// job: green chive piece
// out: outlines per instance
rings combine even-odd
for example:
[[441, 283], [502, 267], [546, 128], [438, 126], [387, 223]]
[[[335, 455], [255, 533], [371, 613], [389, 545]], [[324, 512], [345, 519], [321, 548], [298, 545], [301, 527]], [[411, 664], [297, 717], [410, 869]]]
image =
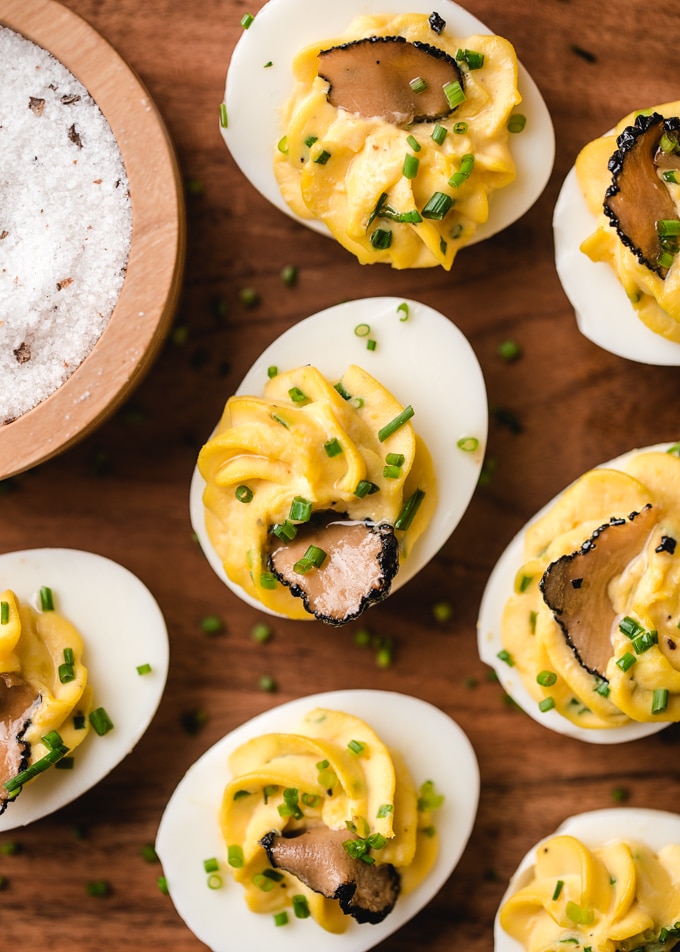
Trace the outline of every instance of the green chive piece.
[[298, 275], [298, 268], [292, 265], [288, 265], [283, 267], [280, 273], [281, 280], [287, 287], [291, 287], [296, 283]]
[[546, 687], [551, 687], [557, 682], [557, 673], [547, 670], [543, 670], [537, 675], [536, 680], [539, 685]]
[[206, 882], [207, 882], [208, 887], [212, 890], [220, 889], [223, 885], [223, 879], [218, 873], [214, 873], [209, 875]]
[[298, 404], [304, 403], [309, 398], [297, 387], [293, 387], [288, 390], [288, 394], [292, 402]]
[[458, 188], [470, 177], [474, 167], [474, 155], [468, 153], [462, 156], [460, 166], [458, 171], [452, 175], [448, 182], [451, 187]]
[[364, 405], [364, 400], [360, 397], [352, 397], [350, 400], [352, 407], [357, 410], [361, 409]]
[[207, 873], [217, 872], [219, 869], [219, 863], [216, 857], [212, 857], [204, 860], [203, 863], [204, 871]]
[[672, 219], [661, 219], [656, 222], [657, 231], [660, 237], [665, 237], [676, 236], [680, 235], [680, 220]]
[[462, 437], [457, 442], [457, 447], [465, 452], [475, 452], [479, 447], [479, 440], [475, 437]]
[[253, 492], [248, 486], [244, 485], [239, 485], [235, 491], [235, 496], [238, 501], [242, 503], [246, 504], [251, 502], [253, 498]]
[[242, 304], [246, 307], [254, 307], [259, 303], [260, 299], [259, 293], [253, 287], [245, 287], [239, 290], [239, 298]]
[[277, 150], [283, 154], [288, 154], [288, 139], [285, 135], [277, 142]]
[[554, 708], [555, 704], [554, 698], [548, 697], [540, 701], [538, 706], [540, 711], [544, 713]]
[[248, 29], [252, 24], [254, 20], [254, 16], [249, 13], [245, 13], [241, 19], [240, 24], [244, 29]]
[[10, 607], [8, 601], [2, 601], [0, 604], [0, 624], [5, 625], [9, 624], [9, 609]]
[[273, 635], [272, 629], [264, 623], [257, 623], [251, 630], [251, 636], [253, 640], [261, 644], [265, 643], [271, 639]]
[[351, 395], [344, 387], [341, 382], [337, 382], [339, 383], [334, 384], [334, 388], [340, 395], [345, 401], [351, 399]]
[[47, 748], [51, 750], [59, 748], [63, 746], [63, 739], [57, 730], [52, 730], [42, 737], [41, 739]]
[[680, 151], [680, 138], [677, 132], [672, 131], [670, 132], [664, 132], [661, 137], [659, 144], [659, 148], [665, 153], [670, 154]]
[[153, 667], [148, 663], [144, 663], [136, 666], [137, 673], [141, 676], [151, 673]]
[[228, 118], [226, 105], [225, 103], [221, 103], [219, 108], [220, 112], [220, 126], [223, 128], [228, 128]]
[[367, 337], [370, 333], [371, 328], [369, 324], [365, 323], [362, 323], [355, 326], [354, 330], [354, 334], [359, 337]]
[[75, 679], [75, 673], [73, 665], [66, 662], [63, 663], [58, 666], [58, 676], [61, 684], [65, 684], [69, 683]]
[[557, 880], [555, 888], [553, 893], [552, 900], [555, 901], [558, 899], [562, 891], [564, 884], [564, 880]]
[[277, 688], [277, 684], [274, 678], [268, 675], [263, 675], [259, 680], [259, 689], [268, 693], [272, 693], [276, 692]]
[[467, 66], [469, 70], [476, 70], [482, 68], [484, 61], [484, 54], [468, 49], [458, 49], [455, 59], [459, 62], [464, 62]]
[[314, 545], [310, 545], [307, 549], [302, 559], [295, 563], [294, 570], [300, 574], [304, 574], [313, 568], [321, 568], [324, 562], [327, 557], [327, 553], [322, 549]]
[[456, 80], [448, 83], [443, 87], [443, 90], [449, 105], [452, 110], [465, 101], [466, 97], [460, 82]]
[[217, 615], [209, 615], [201, 619], [201, 628], [204, 633], [210, 635], [220, 633], [224, 628], [224, 624], [221, 618]]
[[269, 590], [273, 590], [277, 588], [278, 584], [278, 580], [274, 574], [270, 572], [263, 572], [260, 576], [260, 586], [265, 589]]
[[360, 480], [354, 492], [355, 495], [361, 498], [379, 491], [379, 486], [367, 480]]
[[409, 135], [406, 140], [408, 144], [415, 152], [419, 152], [422, 148], [420, 144], [417, 140], [413, 135]]
[[497, 658], [508, 665], [508, 666], [513, 667], [515, 664], [514, 658], [512, 656], [507, 650], [503, 649], [497, 652]]
[[628, 671], [637, 661], [636, 657], [630, 652], [626, 652], [616, 661], [616, 665], [624, 672]]
[[664, 181], [674, 184], [680, 184], [680, 180], [675, 169], [670, 169], [662, 172], [662, 177]]
[[619, 630], [630, 639], [632, 639], [640, 634], [644, 632], [644, 628], [634, 619], [629, 616], [625, 616], [621, 621], [619, 625]]
[[372, 232], [370, 239], [371, 245], [378, 250], [386, 250], [391, 246], [392, 238], [392, 234], [391, 230], [378, 228]]
[[429, 812], [439, 809], [443, 804], [445, 799], [444, 795], [436, 792], [433, 780], [426, 780], [419, 788], [417, 803], [418, 812]]
[[293, 911], [296, 918], [301, 919], [306, 919], [311, 915], [306, 897], [300, 894], [292, 896]]
[[169, 889], [167, 879], [163, 874], [157, 878], [157, 886], [161, 893], [165, 895], [169, 895]]
[[584, 908], [573, 902], [569, 901], [566, 906], [566, 915], [573, 923], [588, 925], [593, 923], [594, 919], [594, 913], [592, 909]]
[[272, 527], [271, 532], [284, 542], [292, 541], [297, 535], [297, 528], [293, 523], [286, 519], [284, 523], [276, 524]]
[[151, 863], [159, 862], [159, 858], [153, 845], [148, 843], [142, 847], [141, 852], [142, 857], [146, 862]]
[[519, 344], [514, 340], [508, 339], [500, 343], [496, 351], [502, 359], [508, 362], [513, 361], [520, 357], [522, 352]]
[[312, 503], [303, 497], [299, 496], [295, 496], [292, 501], [289, 514], [289, 519], [298, 522], [306, 522], [310, 520], [312, 512]]
[[275, 926], [278, 927], [284, 926], [288, 924], [289, 920], [287, 911], [284, 910], [274, 914], [273, 917]]
[[669, 691], [665, 688], [658, 688], [654, 690], [651, 708], [651, 714], [658, 714], [666, 712], [668, 706], [669, 696]]
[[402, 467], [405, 461], [405, 457], [404, 454], [388, 453], [385, 459], [386, 464], [393, 466]]
[[367, 344], [366, 346], [368, 351], [375, 351], [377, 344], [377, 342], [373, 339], [369, 339], [367, 340]]
[[73, 649], [69, 647], [65, 647], [63, 651], [64, 661], [66, 664], [73, 665], [74, 663], [74, 656]]
[[383, 818], [388, 816], [392, 814], [394, 810], [394, 805], [391, 803], [387, 803], [381, 805], [378, 809], [376, 816], [378, 818]]
[[422, 502], [425, 497], [425, 491], [417, 488], [403, 506], [394, 524], [394, 528], [404, 531], [409, 529]]
[[415, 178], [417, 174], [419, 166], [419, 160], [417, 156], [407, 153], [403, 161], [402, 173], [405, 178], [411, 180]]
[[88, 895], [101, 898], [108, 897], [112, 891], [110, 883], [104, 879], [87, 882], [86, 889]]
[[394, 418], [388, 423], [383, 426], [378, 432], [378, 438], [380, 442], [383, 442], [396, 432], [398, 429], [414, 416], [414, 408], [410, 405], [405, 408]]
[[522, 132], [526, 125], [526, 116], [517, 112], [516, 114], [511, 115], [508, 121], [507, 126], [508, 131], [512, 134], [517, 134]]
[[418, 76], [409, 81], [409, 84], [412, 90], [417, 94], [424, 92], [428, 87], [427, 83], [422, 77]]
[[309, 135], [311, 136], [306, 137], [304, 141], [305, 141], [305, 145], [310, 148], [313, 145], [318, 141], [318, 137], [313, 136]]
[[331, 153], [323, 149], [314, 159], [313, 161], [315, 164], [324, 165], [328, 162], [331, 157]]
[[407, 302], [402, 302], [397, 306], [397, 311], [400, 315], [400, 322], [408, 321], [409, 315], [409, 306]]
[[353, 739], [347, 745], [349, 750], [356, 755], [360, 755], [364, 751], [366, 746], [363, 742]]
[[114, 725], [106, 711], [103, 707], [99, 707], [90, 712], [89, 719], [92, 727], [99, 736], [103, 736], [114, 728]]
[[227, 855], [228, 864], [233, 868], [241, 868], [244, 864], [244, 857], [242, 847], [237, 844], [232, 844], [228, 846]]
[[389, 479], [398, 479], [402, 474], [401, 467], [393, 465], [386, 465], [383, 469], [383, 477]]
[[39, 594], [41, 610], [45, 612], [54, 610], [54, 603], [52, 589], [46, 586], [40, 588]]
[[447, 128], [437, 123], [434, 127], [431, 136], [434, 141], [439, 145], [442, 145], [445, 140], [448, 133]]
[[233, 796], [233, 801], [237, 801], [243, 799], [252, 795], [251, 792], [245, 789], [242, 789], [235, 792]]
[[453, 129], [454, 134], [459, 135], [463, 135], [467, 133], [469, 127], [467, 122], [463, 121], [459, 121], [454, 124]]
[[268, 367], [267, 373], [268, 379], [272, 379], [278, 375], [278, 366], [272, 365]]
[[454, 204], [454, 199], [450, 196], [440, 191], [435, 191], [421, 211], [422, 217], [431, 220], [443, 220]]

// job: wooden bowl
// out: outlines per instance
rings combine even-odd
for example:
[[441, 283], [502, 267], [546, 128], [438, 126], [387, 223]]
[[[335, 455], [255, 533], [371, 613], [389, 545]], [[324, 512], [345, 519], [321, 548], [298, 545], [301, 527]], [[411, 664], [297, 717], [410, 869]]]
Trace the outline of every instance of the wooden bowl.
[[145, 87], [112, 47], [89, 24], [54, 0], [0, 0], [0, 23], [49, 51], [86, 87], [107, 120], [118, 143], [128, 178], [132, 210], [132, 237], [126, 275], [116, 307], [96, 345], [76, 371], [51, 395], [17, 419], [0, 427], [0, 480], [16, 474], [55, 456], [89, 433], [121, 404], [151, 364], [169, 328], [178, 301], [185, 256], [185, 223], [182, 185], [174, 152], [166, 128]]

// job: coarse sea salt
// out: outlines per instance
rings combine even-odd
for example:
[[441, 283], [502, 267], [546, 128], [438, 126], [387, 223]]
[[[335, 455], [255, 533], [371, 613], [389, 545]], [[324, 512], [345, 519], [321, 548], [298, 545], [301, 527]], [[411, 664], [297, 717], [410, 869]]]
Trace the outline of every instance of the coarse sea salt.
[[36, 406], [61, 386], [91, 352], [108, 323], [122, 290], [132, 236], [132, 212], [124, 163], [111, 128], [85, 87], [53, 55], [14, 31], [0, 26], [0, 425], [7, 424]]

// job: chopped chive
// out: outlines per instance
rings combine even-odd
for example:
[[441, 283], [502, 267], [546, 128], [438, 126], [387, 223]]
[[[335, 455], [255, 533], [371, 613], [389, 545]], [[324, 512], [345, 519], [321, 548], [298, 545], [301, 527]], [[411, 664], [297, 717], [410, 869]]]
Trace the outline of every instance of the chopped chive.
[[245, 13], [241, 19], [240, 24], [244, 29], [248, 29], [252, 24], [254, 20], [254, 16], [249, 13]]
[[352, 397], [350, 400], [352, 407], [357, 410], [361, 409], [364, 405], [364, 400], [360, 397]]
[[252, 877], [252, 883], [263, 892], [270, 892], [274, 889], [275, 885], [274, 881], [267, 877], [262, 873], [255, 873]]
[[0, 624], [5, 625], [9, 624], [9, 603], [6, 601], [2, 601], [0, 604]]
[[669, 691], [665, 688], [658, 688], [654, 690], [651, 708], [651, 714], [658, 714], [666, 712], [668, 706], [669, 696]]
[[63, 739], [57, 730], [52, 730], [42, 737], [41, 739], [45, 746], [50, 750], [57, 749], [63, 746]]
[[465, 101], [466, 97], [460, 82], [456, 80], [448, 83], [444, 85], [443, 90], [449, 105], [452, 110]]
[[450, 602], [444, 601], [438, 601], [432, 607], [432, 614], [436, 621], [440, 623], [444, 623], [450, 620], [453, 616], [453, 608]]
[[674, 184], [680, 184], [680, 180], [678, 178], [677, 171], [673, 169], [662, 171], [662, 177], [664, 181]]
[[241, 868], [244, 864], [244, 857], [242, 847], [237, 844], [232, 844], [228, 846], [227, 857], [228, 864], [233, 868]]
[[413, 135], [409, 135], [406, 140], [408, 144], [415, 152], [419, 152], [422, 148], [420, 144], [417, 140]]
[[407, 302], [403, 301], [398, 305], [397, 309], [397, 313], [400, 314], [400, 322], [405, 322], [409, 317], [409, 306]]
[[680, 138], [677, 132], [673, 131], [669, 132], [665, 131], [662, 135], [659, 143], [659, 147], [664, 153], [671, 154], [680, 151]]
[[464, 62], [470, 70], [476, 70], [482, 68], [484, 61], [484, 54], [468, 49], [458, 49], [455, 59], [459, 62]]
[[152, 667], [150, 663], [146, 663], [136, 666], [137, 673], [141, 676], [149, 673], [152, 671]]
[[314, 159], [313, 161], [315, 164], [324, 165], [328, 162], [331, 157], [331, 153], [323, 149]]
[[246, 307], [254, 307], [260, 302], [260, 297], [257, 291], [251, 287], [245, 287], [239, 290], [239, 298], [242, 304]]
[[157, 886], [160, 892], [165, 895], [169, 895], [169, 889], [167, 879], [164, 875], [160, 875], [157, 879]]
[[378, 228], [372, 232], [370, 239], [371, 245], [378, 250], [386, 250], [391, 246], [392, 238], [392, 234], [391, 230]]
[[630, 651], [625, 651], [627, 652], [617, 659], [616, 665], [623, 671], [628, 671], [628, 669], [633, 667], [637, 659], [634, 654], [631, 654]]
[[377, 342], [373, 339], [368, 339], [366, 344], [367, 350], [372, 351], [376, 350]]
[[475, 452], [479, 447], [479, 440], [475, 437], [462, 437], [457, 442], [457, 447], [465, 452]]
[[555, 704], [554, 698], [548, 697], [540, 701], [538, 706], [540, 711], [544, 713], [554, 708]]
[[608, 681], [604, 679], [600, 679], [594, 689], [597, 694], [605, 698], [609, 696], [610, 692], [610, 687]]
[[405, 503], [395, 521], [394, 528], [404, 531], [409, 529], [422, 502], [425, 496], [425, 491], [417, 488]]
[[569, 901], [566, 906], [566, 914], [568, 919], [577, 924], [590, 925], [594, 920], [594, 913], [592, 909], [584, 908], [573, 902]]
[[293, 911], [296, 918], [301, 919], [305, 919], [309, 917], [311, 913], [310, 912], [307, 899], [304, 895], [299, 894], [292, 896]]
[[244, 485], [239, 485], [235, 491], [235, 496], [238, 501], [242, 503], [246, 504], [251, 502], [253, 498], [253, 492], [248, 486]]
[[381, 805], [378, 809], [376, 816], [378, 818], [383, 818], [388, 816], [392, 814], [394, 810], [394, 805], [391, 803], [387, 803]]
[[277, 689], [277, 684], [274, 678], [268, 675], [263, 675], [259, 680], [259, 689], [268, 693], [274, 693]]
[[261, 644], [270, 640], [273, 634], [272, 629], [264, 623], [259, 623], [254, 625], [250, 633], [253, 640]]
[[305, 145], [310, 148], [318, 141], [318, 137], [316, 137], [311, 135], [307, 137], [306, 137], [304, 141], [305, 141]]
[[502, 649], [497, 654], [497, 658], [512, 668], [515, 664], [514, 659], [508, 650]]
[[279, 581], [273, 572], [260, 572], [260, 584], [261, 588], [265, 588], [271, 591], [276, 588], [279, 583]]
[[141, 852], [142, 857], [146, 862], [151, 863], [159, 862], [159, 858], [153, 845], [148, 843], [142, 847]]
[[510, 116], [507, 124], [507, 128], [510, 133], [515, 134], [521, 133], [524, 129], [526, 125], [526, 116], [519, 113], [517, 113]]
[[657, 233], [662, 237], [676, 236], [680, 235], [680, 220], [672, 219], [660, 219], [656, 221]]
[[454, 204], [454, 199], [450, 196], [440, 191], [435, 191], [422, 210], [422, 217], [431, 220], [443, 220]]
[[411, 180], [415, 178], [417, 174], [419, 166], [419, 160], [417, 156], [407, 153], [404, 159], [402, 170], [402, 173], [405, 178]]
[[66, 647], [63, 651], [64, 662], [67, 664], [72, 665], [74, 664], [74, 655], [72, 647]]
[[281, 883], [284, 879], [284, 874], [274, 869], [268, 868], [263, 870], [262, 876], [268, 878], [277, 883]]
[[546, 687], [551, 687], [557, 682], [557, 673], [547, 670], [543, 670], [536, 676], [536, 680], [539, 685]]
[[40, 588], [39, 596], [41, 609], [45, 612], [54, 610], [53, 594], [51, 588], [44, 586]]
[[283, 267], [280, 273], [281, 279], [286, 286], [291, 287], [296, 283], [298, 274], [298, 268], [292, 265], [288, 265]]
[[396, 479], [400, 477], [402, 473], [401, 467], [393, 465], [386, 465], [383, 469], [383, 474], [384, 478], [391, 479]]
[[405, 408], [394, 418], [388, 423], [383, 426], [378, 432], [378, 438], [380, 442], [384, 442], [392, 435], [414, 415], [413, 407], [410, 405]]
[[112, 889], [110, 883], [107, 881], [102, 879], [100, 880], [91, 881], [86, 884], [87, 895], [103, 898], [111, 895]]
[[271, 61], [267, 61], [264, 65], [264, 68], [269, 68], [273, 66], [273, 61], [269, 60]]
[[337, 382], [334, 386], [334, 388], [344, 400], [351, 400], [351, 395], [344, 387], [341, 382]]
[[220, 633], [224, 628], [224, 624], [221, 618], [217, 615], [213, 615], [205, 616], [201, 621], [201, 628], [204, 633], [210, 635]]
[[267, 375], [269, 379], [272, 379], [278, 375], [278, 367], [274, 365], [270, 365], [267, 370]]
[[393, 466], [402, 467], [405, 461], [405, 457], [404, 454], [398, 453], [388, 453], [385, 458], [386, 464]]
[[520, 357], [522, 352], [519, 344], [515, 340], [507, 339], [500, 343], [496, 351], [502, 359], [509, 362], [513, 361]]
[[276, 927], [281, 927], [287, 925], [289, 921], [288, 912], [284, 910], [279, 912], [278, 912], [273, 915], [274, 923]]
[[233, 801], [237, 801], [243, 799], [252, 795], [251, 792], [245, 789], [242, 789], [235, 792], [233, 796]]
[[73, 665], [66, 662], [64, 662], [58, 666], [58, 675], [60, 683], [65, 684], [69, 683], [75, 679], [75, 673]]
[[281, 541], [286, 542], [292, 541], [297, 535], [297, 528], [293, 523], [286, 519], [283, 523], [274, 525], [271, 529], [272, 534], [276, 535]]
[[637, 621], [629, 616], [625, 616], [619, 624], [619, 630], [630, 639], [632, 639], [642, 633], [644, 629]]
[[396, 220], [401, 223], [412, 223], [416, 224], [422, 221], [422, 217], [417, 210], [411, 210], [403, 213], [399, 213]]
[[353, 739], [347, 745], [349, 750], [356, 755], [360, 755], [364, 751], [366, 746], [363, 742]]
[[442, 145], [446, 138], [448, 131], [445, 127], [437, 123], [434, 127], [431, 136], [434, 141], [439, 145]]
[[370, 325], [365, 323], [362, 323], [355, 326], [354, 330], [354, 334], [359, 337], [365, 337], [369, 335], [371, 330]]
[[453, 129], [454, 134], [459, 135], [463, 135], [467, 133], [469, 127], [467, 121], [459, 121], [454, 124]]
[[89, 719], [92, 726], [96, 733], [101, 737], [113, 729], [114, 725], [106, 711], [103, 707], [99, 707], [90, 712]]
[[204, 872], [209, 873], [215, 872], [219, 870], [219, 863], [216, 857], [212, 857], [204, 860], [203, 862]]
[[558, 899], [562, 891], [564, 884], [564, 880], [557, 880], [553, 894], [552, 899], [554, 902]]
[[297, 387], [293, 387], [288, 390], [288, 395], [292, 402], [298, 404], [304, 403], [309, 398]]
[[452, 175], [448, 182], [451, 187], [458, 188], [469, 178], [473, 170], [475, 161], [474, 157], [471, 153], [467, 153], [462, 156], [460, 166], [458, 171]]
[[367, 480], [360, 480], [353, 493], [360, 498], [363, 498], [367, 495], [375, 493], [379, 491], [379, 486], [372, 482]]
[[283, 154], [288, 154], [288, 139], [285, 134], [277, 143], [277, 150]]
[[84, 715], [80, 714], [73, 715], [73, 728], [76, 730], [81, 730], [85, 728], [86, 724], [86, 720]]
[[417, 94], [424, 92], [428, 87], [427, 83], [422, 77], [418, 76], [410, 80], [409, 84], [412, 90]]
[[226, 103], [221, 103], [219, 108], [220, 114], [220, 125], [223, 129], [228, 127], [228, 117]]
[[312, 512], [312, 502], [300, 496], [295, 496], [292, 501], [289, 514], [289, 519], [298, 522], [306, 522], [310, 520]]
[[221, 875], [214, 873], [207, 877], [207, 886], [212, 890], [220, 889], [223, 885], [223, 881]]
[[304, 574], [313, 568], [321, 568], [327, 557], [327, 553], [322, 549], [314, 545], [310, 545], [301, 559], [295, 563], [294, 570], [300, 574]]

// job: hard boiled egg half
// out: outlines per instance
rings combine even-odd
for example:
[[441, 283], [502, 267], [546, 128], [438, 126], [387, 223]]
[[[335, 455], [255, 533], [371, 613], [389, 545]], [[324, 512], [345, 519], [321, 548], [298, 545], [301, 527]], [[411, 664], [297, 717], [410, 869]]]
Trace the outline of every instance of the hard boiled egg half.
[[[583, 478], [596, 474], [589, 484], [591, 499], [602, 499], [597, 493], [607, 493], [604, 503], [596, 503], [591, 513], [582, 515], [580, 510], [574, 508], [573, 499], [578, 497], [568, 495], [579, 483], [579, 479], [543, 507], [512, 540], [496, 563], [485, 588], [478, 617], [478, 648], [481, 659], [494, 669], [503, 688], [530, 717], [550, 730], [594, 744], [611, 744], [631, 741], [657, 732], [669, 725], [669, 718], [644, 710], [645, 719], [638, 720], [621, 716], [614, 726], [580, 726], [578, 718], [590, 713], [586, 702], [574, 706], [574, 720], [562, 715], [549, 699], [544, 703], [537, 698], [544, 693], [549, 698], [551, 688], [547, 687], [535, 694], [530, 693], [519, 671], [517, 659], [507, 650], [502, 637], [504, 612], [510, 600], [526, 587], [527, 593], [540, 579], [545, 567], [537, 560], [535, 579], [526, 574], [531, 562], [525, 550], [526, 534], [559, 503], [561, 504], [558, 537], [573, 540], [569, 554], [559, 560], [568, 564], [572, 551], [593, 552], [599, 547], [605, 553], [605, 534], [620, 531], [623, 520], [617, 519], [613, 526], [604, 525], [612, 521], [621, 506], [626, 514], [636, 509], [644, 510], [651, 500], [650, 516], [652, 528], [643, 531], [642, 539], [661, 543], [663, 537], [656, 520], [662, 519], [661, 525], [673, 525], [672, 509], [677, 505], [674, 482], [666, 464], [675, 471], [678, 461], [669, 444], [659, 444], [647, 448], [633, 450], [601, 465]], [[632, 638], [625, 661], [617, 662], [621, 672], [628, 672], [627, 677], [634, 677], [633, 667], [637, 665], [636, 671], [642, 671], [642, 664], [651, 660], [651, 654], [644, 657], [648, 649], [641, 643], [635, 645]], [[536, 672], [537, 684], [556, 685], [558, 690], [563, 679], [553, 671]], [[585, 591], [589, 583], [581, 577], [565, 580], [562, 591]], [[645, 553], [646, 540], [635, 551], [635, 555], [626, 556], [631, 566], [636, 556], [638, 565], [646, 565], [649, 558]], [[647, 460], [655, 475], [647, 484], [636, 461]], [[663, 565], [664, 569], [673, 565], [671, 553], [657, 548], [651, 558], [662, 559], [666, 555], [671, 556]], [[585, 668], [575, 662], [574, 654], [570, 651], [568, 664], [575, 664], [575, 670], [580, 672], [592, 670], [582, 657]], [[637, 610], [644, 612], [646, 599], [656, 600], [647, 590], [647, 595], [641, 595]], [[606, 474], [611, 470], [615, 482], [607, 482], [607, 490], [597, 474]], [[594, 692], [597, 681], [589, 675], [587, 692]], [[590, 592], [604, 592], [603, 583], [596, 581]], [[664, 578], [661, 570], [658, 575], [650, 567], [648, 579]], [[626, 508], [632, 497], [628, 496], [629, 490], [636, 495], [635, 503]], [[555, 617], [565, 617], [569, 609], [565, 608], [556, 613]], [[659, 650], [660, 670], [666, 670], [665, 662]], [[625, 579], [622, 566], [615, 571], [618, 578]], [[672, 618], [672, 610], [669, 606], [667, 619], [663, 622], [668, 625]], [[576, 655], [584, 650], [570, 641]], [[555, 517], [547, 522], [549, 527], [558, 527]], [[561, 645], [568, 645], [561, 631], [558, 637]], [[578, 622], [569, 629], [571, 640], [575, 629], [582, 623]], [[608, 554], [612, 564], [616, 557], [615, 549]], [[603, 699], [610, 696], [604, 684]], [[614, 711], [608, 711], [603, 717], [614, 717]], [[599, 698], [593, 696], [592, 703], [594, 709]], [[633, 511], [629, 524], [639, 515]], [[654, 515], [661, 506], [661, 517]], [[606, 588], [607, 599], [613, 588]], [[545, 541], [545, 549], [554, 536]], [[597, 600], [597, 595], [590, 594], [589, 598]], [[616, 624], [623, 620], [619, 615], [616, 619]], [[565, 667], [565, 683], [569, 673]], [[630, 686], [634, 689], [637, 682], [633, 681]], [[671, 681], [677, 676], [669, 673]], [[659, 632], [658, 639], [666, 636]], [[672, 535], [672, 529], [668, 528], [667, 532]], [[639, 674], [638, 679], [647, 675]], [[551, 665], [546, 662], [546, 670]], [[642, 693], [640, 684], [637, 690]], [[605, 533], [600, 531], [605, 526]]]
[[[356, 16], [364, 15], [417, 13], [430, 16], [435, 10], [446, 23], [446, 30], [461, 38], [493, 32], [463, 8], [449, 0], [371, 0], [346, 0], [342, 4], [329, 0], [270, 0], [250, 19], [233, 52], [227, 75], [221, 132], [234, 160], [258, 191], [284, 213], [317, 232], [328, 235], [329, 229], [319, 219], [298, 217], [283, 198], [273, 168], [277, 145], [283, 136], [282, 111], [295, 86], [292, 63], [298, 53], [310, 44], [341, 35]], [[480, 241], [504, 229], [524, 214], [538, 198], [547, 183], [554, 161], [554, 132], [547, 108], [533, 80], [520, 63], [519, 72], [519, 91], [523, 100], [516, 110], [527, 119], [521, 134], [510, 135], [510, 150], [516, 166], [516, 179], [492, 194], [489, 218], [475, 230], [472, 242]], [[436, 45], [436, 35], [433, 31], [432, 44]]]
[[25, 785], [0, 817], [0, 831], [7, 831], [30, 823], [54, 812], [83, 794], [101, 780], [134, 748], [149, 724], [159, 704], [166, 682], [168, 666], [168, 643], [165, 622], [155, 599], [139, 579], [123, 566], [104, 557], [80, 550], [60, 548], [42, 548], [0, 554], [0, 588], [11, 590], [19, 600], [40, 611], [39, 591], [45, 587], [51, 591], [55, 610], [76, 628], [83, 641], [83, 663], [88, 672], [87, 683], [92, 692], [92, 708], [102, 708], [113, 726], [100, 736], [93, 728], [73, 751], [72, 769], [56, 769], [53, 765]]
[[[220, 740], [189, 769], [172, 796], [163, 815], [155, 844], [174, 904], [191, 931], [214, 952], [232, 952], [237, 949], [260, 952], [276, 947], [281, 952], [314, 952], [321, 946], [341, 952], [362, 952], [375, 946], [419, 912], [436, 894], [456, 867], [474, 825], [479, 795], [479, 772], [474, 752], [465, 734], [447, 715], [423, 700], [395, 693], [373, 690], [343, 690], [296, 699], [255, 717]], [[339, 934], [325, 931], [312, 919], [298, 919], [291, 915], [286, 925], [277, 928], [271, 915], [252, 912], [245, 903], [243, 888], [231, 880], [219, 819], [224, 790], [231, 777], [227, 764], [230, 754], [245, 742], [265, 734], [294, 731], [305, 714], [319, 707], [349, 713], [367, 723], [390, 749], [401, 753], [416, 784], [431, 778], [445, 799], [435, 814], [438, 848], [434, 867], [414, 891], [399, 896], [391, 912], [379, 924], [359, 923], [347, 916], [347, 929]], [[217, 859], [217, 888], [209, 888], [204, 864], [207, 859]]]
[[[552, 835], [546, 837], [533, 846], [519, 864], [511, 879], [494, 921], [494, 952], [525, 952], [525, 946], [507, 933], [502, 927], [500, 921], [500, 911], [506, 901], [532, 881], [537, 852], [544, 843], [556, 836], [573, 837], [589, 849], [596, 849], [620, 841], [633, 844], [638, 843], [657, 853], [665, 848], [680, 845], [680, 815], [660, 810], [636, 808], [613, 808], [587, 812], [567, 818]], [[574, 873], [574, 868], [563, 871], [568, 874]], [[666, 926], [672, 926], [675, 922], [667, 922]]]
[[[430, 452], [437, 486], [437, 501], [433, 516], [400, 566], [391, 587], [394, 592], [417, 574], [446, 542], [463, 515], [476, 486], [484, 456], [487, 430], [487, 401], [482, 373], [472, 348], [458, 328], [442, 314], [421, 303], [394, 297], [376, 297], [347, 302], [324, 310], [292, 326], [260, 355], [236, 391], [240, 395], [261, 395], [270, 367], [275, 366], [279, 372], [312, 364], [331, 382], [341, 379], [349, 365], [357, 365], [393, 394], [403, 407], [413, 407], [412, 427]], [[232, 591], [253, 607], [268, 610], [227, 575], [206, 528], [206, 512], [203, 498], [206, 482], [197, 467], [193, 475], [190, 493], [191, 522], [211, 566]], [[299, 616], [310, 620], [315, 616], [305, 613]]]

